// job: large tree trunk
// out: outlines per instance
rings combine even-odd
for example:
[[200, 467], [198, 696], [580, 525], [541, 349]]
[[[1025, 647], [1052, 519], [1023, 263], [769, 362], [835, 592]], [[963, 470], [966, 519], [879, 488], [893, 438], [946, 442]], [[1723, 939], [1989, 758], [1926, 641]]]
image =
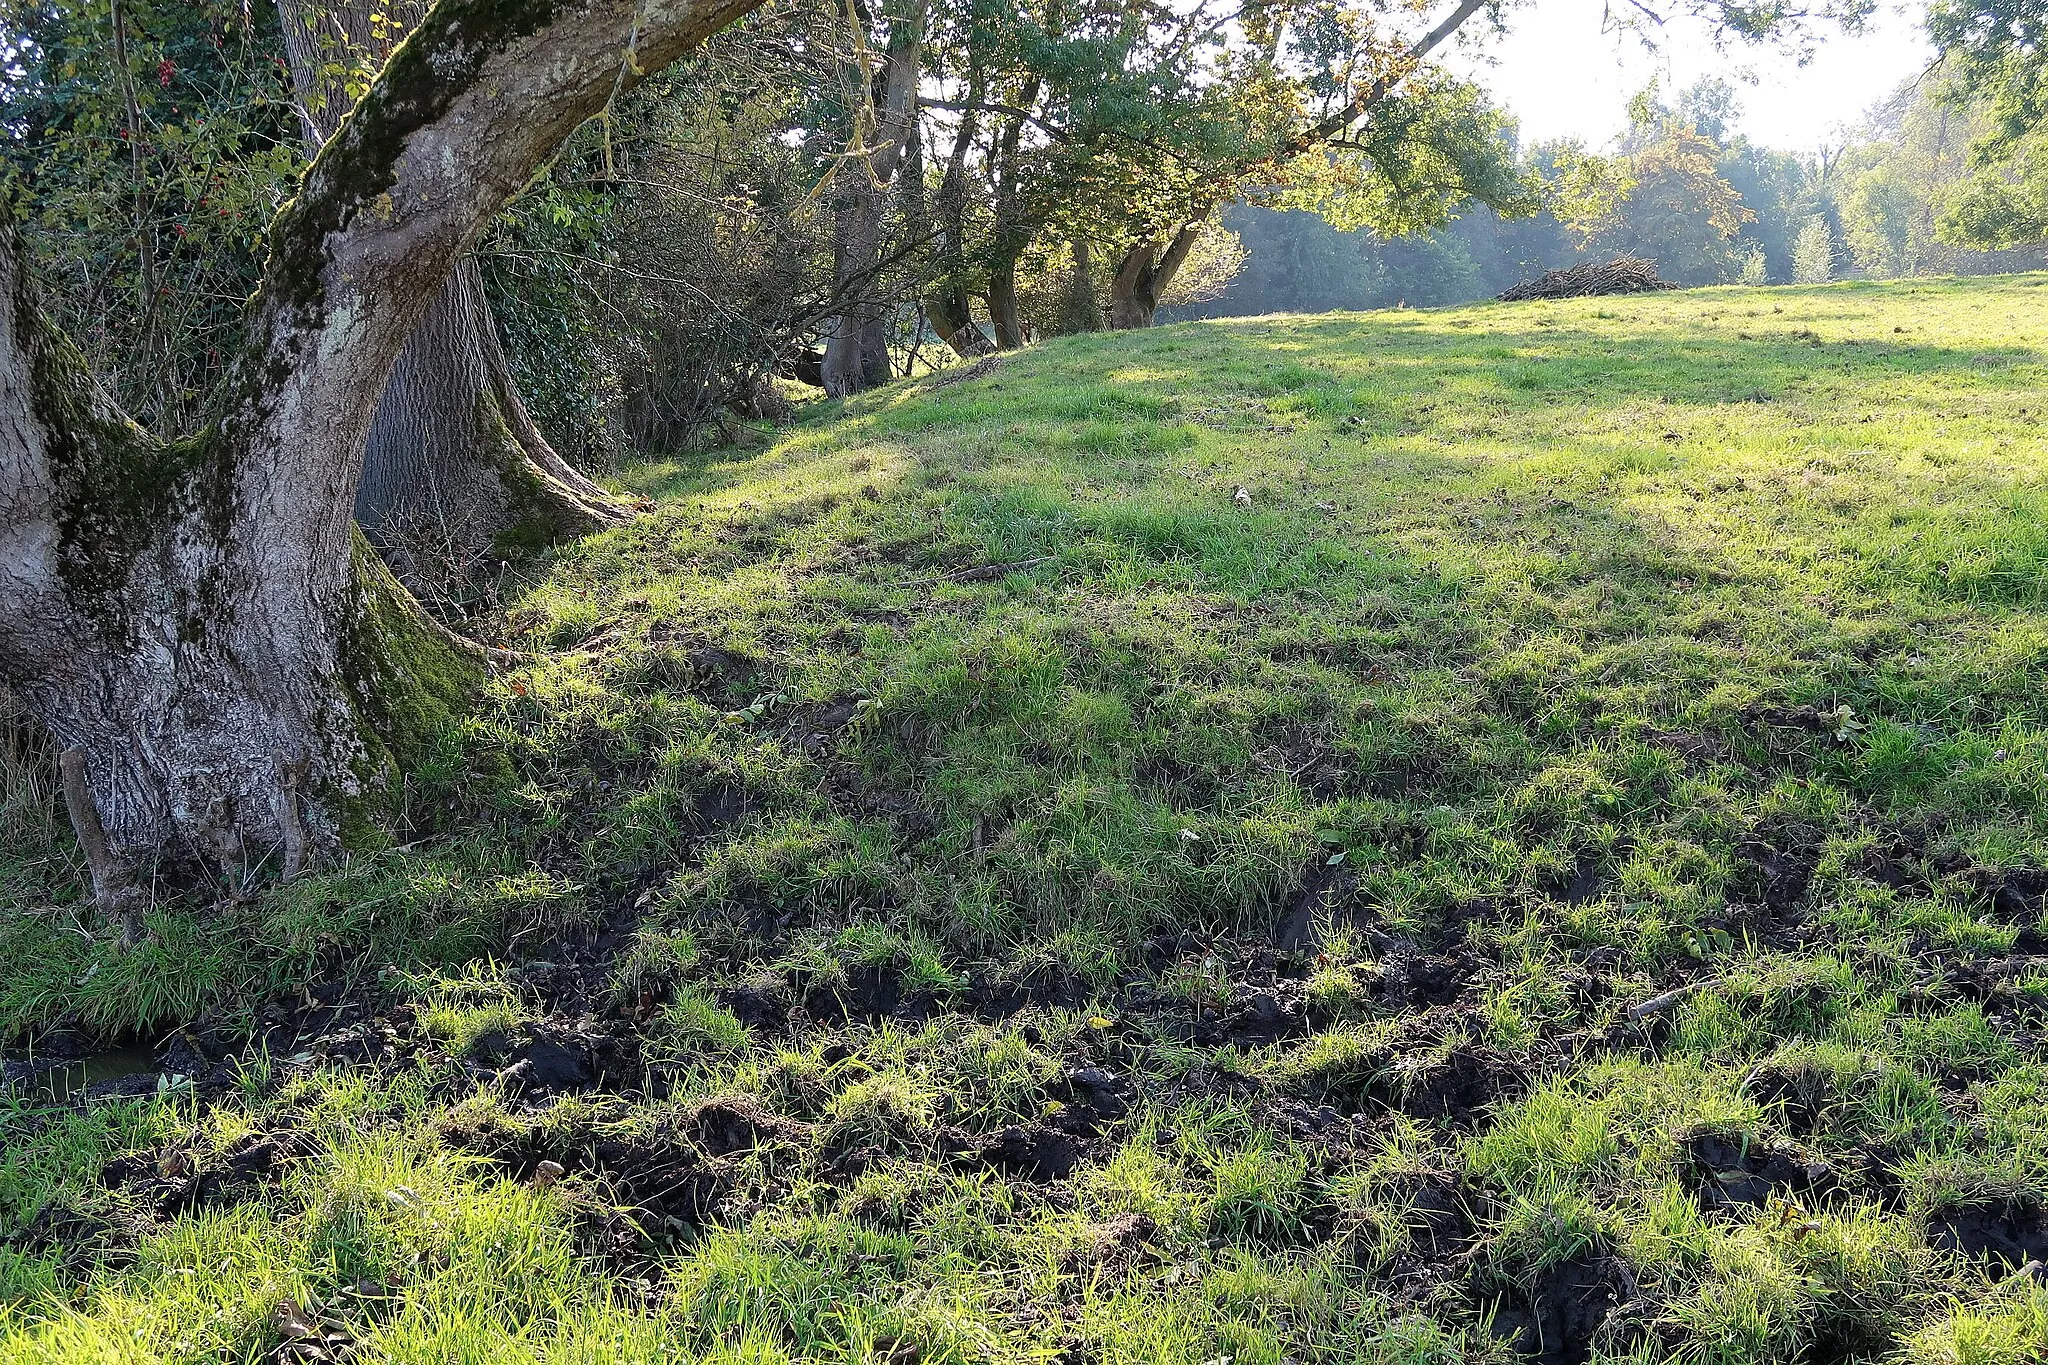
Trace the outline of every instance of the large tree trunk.
[[925, 311], [934, 331], [956, 355], [965, 360], [988, 355], [994, 348], [988, 337], [973, 320], [971, 314], [971, 298], [963, 285], [948, 283], [930, 292], [924, 300]]
[[1158, 304], [1203, 231], [1201, 222], [1184, 224], [1167, 241], [1148, 240], [1130, 248], [1121, 259], [1112, 280], [1109, 326], [1117, 331], [1152, 327]]
[[987, 304], [997, 349], [1006, 351], [1020, 348], [1025, 342], [1018, 301], [1015, 259], [1003, 260], [991, 273], [987, 287]]
[[910, 0], [904, 12], [891, 20], [876, 118], [871, 123], [864, 107], [855, 119], [855, 138], [866, 154], [844, 157], [835, 175], [835, 288], [844, 303], [827, 324], [822, 372], [826, 392], [837, 397], [888, 382], [894, 376], [889, 354], [886, 308], [878, 297], [883, 218], [890, 186], [903, 162], [917, 116], [917, 95], [921, 72], [926, 0]]
[[623, 505], [567, 464], [536, 429], [513, 384], [474, 259], [465, 256], [439, 290], [395, 363], [371, 426], [354, 506], [356, 520], [403, 581], [424, 596], [453, 594], [486, 566], [488, 555], [544, 544], [622, 522], [631, 514]]
[[1146, 259], [1133, 260], [1140, 251], [1148, 259], [1153, 249], [1149, 245], [1144, 248], [1136, 248], [1125, 257], [1122, 267], [1112, 278], [1111, 296], [1107, 323], [1112, 330], [1133, 330], [1152, 327], [1157, 305], [1156, 298], [1143, 288], [1141, 281], [1146, 265]]
[[[156, 441], [119, 412], [40, 314], [11, 229], [0, 229], [0, 433], [7, 463], [1, 476], [0, 659], [7, 682], [64, 748], [65, 793], [101, 906], [131, 918], [163, 854], [231, 869], [295, 875], [317, 851], [333, 846], [352, 802], [390, 783], [393, 747], [417, 737], [479, 680], [482, 654], [426, 621], [374, 554], [355, 550], [336, 472], [276, 453], [272, 437], [301, 427], [281, 413], [264, 423], [261, 446], [244, 442], [257, 431], [229, 426], [175, 442]], [[280, 478], [265, 488], [249, 451], [275, 451]]]
[[[449, 600], [477, 577], [493, 554], [589, 532], [628, 519], [629, 509], [562, 459], [536, 428], [516, 392], [474, 260], [465, 258], [444, 282], [399, 356], [370, 428], [355, 505], [355, 518], [404, 583], [430, 600]], [[427, 11], [427, 0], [280, 0], [279, 10], [304, 132], [315, 151], [334, 134], [349, 111], [348, 75], [376, 72]]]
[[469, 690], [477, 656], [435, 628], [356, 537], [352, 512], [367, 437], [392, 366], [445, 280], [489, 220], [571, 131], [620, 88], [665, 65], [752, 5], [740, 0], [440, 0], [315, 161], [271, 228], [265, 276], [247, 316], [246, 339], [201, 436], [157, 442], [118, 411], [39, 314], [7, 216], [0, 217], [0, 678], [62, 745], [67, 790], [102, 904], [126, 905], [163, 853], [289, 873], [336, 844], [351, 813], [391, 786], [389, 747]]
[[[991, 157], [993, 220], [988, 251], [992, 262], [987, 281], [987, 301], [997, 349], [1013, 350], [1024, 344], [1024, 334], [1019, 311], [1016, 278], [1017, 262], [1033, 235], [1023, 201], [1020, 141], [1025, 118], [1019, 113], [1010, 115], [996, 136]], [[1035, 73], [1024, 81], [1016, 94], [1015, 107], [1021, 111], [1034, 107], [1043, 83]]]
[[871, 170], [864, 157], [843, 160], [834, 177], [834, 288], [841, 309], [828, 319], [823, 340], [822, 385], [828, 395], [836, 397], [859, 392], [866, 388], [868, 369], [862, 353], [868, 322], [874, 306], [869, 296], [875, 285], [874, 275], [883, 198], [880, 188], [871, 181]]

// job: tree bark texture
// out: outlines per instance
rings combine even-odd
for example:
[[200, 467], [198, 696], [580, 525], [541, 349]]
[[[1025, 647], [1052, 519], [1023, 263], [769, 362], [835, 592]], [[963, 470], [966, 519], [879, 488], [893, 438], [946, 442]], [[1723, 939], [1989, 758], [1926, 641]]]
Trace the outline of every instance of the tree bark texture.
[[[355, 519], [404, 582], [430, 598], [451, 595], [485, 568], [490, 552], [577, 535], [628, 519], [629, 510], [559, 456], [535, 427], [512, 380], [475, 261], [465, 256], [436, 294], [393, 368], [368, 435], [355, 505]], [[426, 13], [427, 0], [280, 0], [279, 10], [305, 137], [315, 151], [337, 132], [352, 103], [348, 82], [352, 74], [376, 72]]]
[[[835, 288], [844, 304], [827, 324], [822, 372], [826, 393], [839, 397], [887, 382], [894, 376], [888, 351], [886, 307], [877, 299], [883, 222], [890, 187], [904, 161], [916, 120], [925, 20], [925, 0], [911, 0], [908, 10], [890, 21], [878, 102], [871, 122], [865, 106], [855, 118], [855, 152], [843, 158], [835, 174], [834, 258]], [[871, 92], [874, 86], [863, 71], [860, 78]]]
[[628, 510], [562, 459], [534, 426], [511, 379], [477, 265], [465, 256], [435, 296], [396, 361], [371, 426], [354, 506], [356, 520], [404, 582], [449, 592], [478, 569], [489, 551], [553, 542], [627, 519]]
[[871, 307], [864, 296], [872, 289], [883, 197], [865, 157], [847, 157], [834, 174], [834, 218], [833, 229], [834, 285], [841, 309], [829, 318], [825, 330], [821, 376], [826, 394], [837, 397], [859, 392], [869, 386], [863, 347]]
[[336, 844], [349, 817], [391, 777], [389, 742], [430, 726], [475, 683], [478, 658], [431, 624], [354, 531], [352, 511], [366, 443], [391, 369], [445, 281], [489, 220], [584, 118], [751, 7], [748, 0], [440, 0], [319, 154], [271, 227], [265, 275], [247, 315], [245, 338], [202, 434], [165, 443], [148, 436], [96, 386], [75, 349], [44, 323], [10, 225], [0, 224], [0, 677], [71, 758], [105, 853], [94, 880], [109, 907], [148, 879], [160, 853], [287, 871]]
[[987, 285], [987, 304], [997, 350], [1016, 350], [1024, 344], [1024, 331], [1021, 319], [1017, 290], [1016, 263], [1015, 259], [1003, 259], [991, 271]]
[[1120, 260], [1112, 282], [1109, 326], [1117, 331], [1151, 327], [1160, 301], [1204, 229], [1200, 222], [1183, 224], [1170, 239], [1146, 241], [1129, 249]]
[[924, 300], [926, 315], [939, 338], [960, 358], [971, 359], [987, 355], [995, 349], [988, 337], [973, 320], [971, 314], [971, 298], [965, 287], [956, 283], [947, 283], [929, 293]]

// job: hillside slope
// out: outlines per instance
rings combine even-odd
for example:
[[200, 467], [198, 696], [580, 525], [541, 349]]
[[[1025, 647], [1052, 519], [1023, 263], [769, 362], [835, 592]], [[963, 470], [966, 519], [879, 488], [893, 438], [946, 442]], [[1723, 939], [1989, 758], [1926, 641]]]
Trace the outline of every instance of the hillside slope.
[[171, 1080], [21, 1092], [0, 1114], [0, 1360], [240, 1359], [312, 1346], [357, 1360], [1278, 1361], [2035, 1359], [2048, 1349], [2048, 1292], [2021, 1266], [2048, 1256], [2048, 276], [1654, 296], [1207, 324], [1061, 341], [824, 409], [764, 450], [644, 466], [626, 479], [657, 511], [560, 555], [512, 602], [507, 641], [535, 651], [422, 773], [395, 846], [200, 920], [167, 903], [147, 948], [123, 955], [77, 931], [64, 844], [30, 801], [0, 831], [0, 893], [35, 912], [0, 924], [0, 1031], [58, 1049], [140, 1030]]

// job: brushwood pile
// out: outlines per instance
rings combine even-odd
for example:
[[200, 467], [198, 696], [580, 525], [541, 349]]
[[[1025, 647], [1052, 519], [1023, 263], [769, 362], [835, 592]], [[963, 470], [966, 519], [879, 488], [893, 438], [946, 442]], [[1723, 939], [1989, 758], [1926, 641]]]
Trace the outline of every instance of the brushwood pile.
[[1603, 263], [1587, 263], [1552, 271], [1516, 285], [1498, 296], [1499, 301], [1518, 301], [1643, 293], [1678, 288], [1676, 284], [1659, 280], [1654, 260], [1624, 255]]

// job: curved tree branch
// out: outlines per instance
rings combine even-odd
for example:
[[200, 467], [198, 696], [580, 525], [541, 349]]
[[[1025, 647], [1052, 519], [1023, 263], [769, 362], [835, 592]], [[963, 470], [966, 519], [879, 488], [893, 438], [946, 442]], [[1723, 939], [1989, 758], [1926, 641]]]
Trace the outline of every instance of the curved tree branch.
[[[360, 453], [384, 380], [405, 338], [460, 255], [549, 154], [620, 85], [631, 86], [754, 5], [748, 0], [441, 0], [392, 57], [383, 72], [308, 169], [299, 193], [272, 226], [270, 257], [251, 317], [249, 345], [232, 380], [220, 425], [231, 442], [277, 452], [241, 480], [253, 504], [277, 504], [276, 489], [312, 486], [352, 497]], [[323, 529], [337, 554], [348, 533], [345, 520]]]

